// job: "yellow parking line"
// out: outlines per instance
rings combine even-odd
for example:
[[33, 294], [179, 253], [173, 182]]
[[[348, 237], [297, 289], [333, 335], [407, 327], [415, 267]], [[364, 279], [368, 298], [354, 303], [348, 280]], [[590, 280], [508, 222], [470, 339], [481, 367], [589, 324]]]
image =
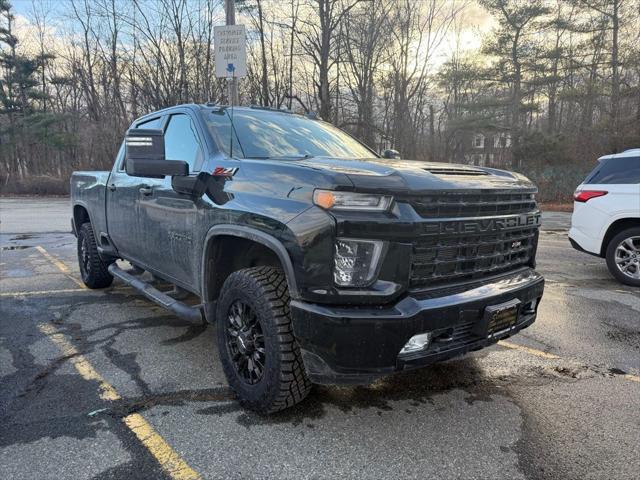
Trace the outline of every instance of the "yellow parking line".
[[539, 350], [509, 342], [508, 341], [500, 340], [498, 344], [507, 348], [521, 350], [533, 355], [544, 358], [551, 359], [558, 359], [562, 358], [556, 355]]
[[[57, 289], [47, 290], [29, 291], [7, 292], [0, 292], [0, 297], [7, 297], [30, 296], [70, 293], [81, 292], [99, 292], [105, 290], [92, 290], [85, 288], [82, 289], [78, 288], [71, 288], [69, 289]], [[127, 285], [120, 285], [108, 289], [108, 291], [120, 292], [125, 291], [131, 291], [132, 289]]]
[[133, 413], [123, 418], [124, 422], [140, 441], [152, 454], [171, 478], [179, 480], [190, 480], [201, 479], [200, 475], [187, 464], [166, 442], [139, 413]]
[[625, 374], [624, 377], [625, 378], [628, 380], [640, 383], [640, 376], [629, 374]]
[[35, 248], [52, 263], [64, 274], [70, 274], [70, 269], [62, 262], [54, 257], [50, 254], [41, 246], [36, 246]]
[[19, 296], [40, 295], [46, 295], [60, 293], [83, 292], [87, 289], [74, 288], [72, 289], [60, 289], [54, 290], [34, 291], [12, 292], [1, 292], [0, 297], [15, 297]]
[[111, 385], [109, 385], [106, 381], [65, 337], [51, 324], [38, 324], [39, 330], [50, 338], [58, 347], [64, 355], [70, 357], [71, 361], [80, 375], [87, 380], [97, 381], [101, 390], [100, 397], [105, 400], [121, 400], [120, 396]]
[[36, 250], [38, 251], [48, 260], [55, 266], [66, 276], [75, 283], [82, 289], [87, 289], [87, 287], [79, 280], [72, 276], [69, 267], [59, 260], [54, 257], [50, 254], [41, 246], [35, 246]]
[[[187, 464], [179, 455], [155, 430], [139, 413], [132, 413], [122, 419], [125, 424], [159, 463], [161, 467], [173, 480], [194, 480], [201, 479], [200, 475]], [[83, 355], [51, 324], [41, 324], [37, 327], [54, 342], [65, 356], [68, 356], [79, 374], [86, 380], [97, 381], [100, 389], [100, 397], [105, 400], [114, 401], [122, 398], [112, 385], [107, 382], [95, 369]]]

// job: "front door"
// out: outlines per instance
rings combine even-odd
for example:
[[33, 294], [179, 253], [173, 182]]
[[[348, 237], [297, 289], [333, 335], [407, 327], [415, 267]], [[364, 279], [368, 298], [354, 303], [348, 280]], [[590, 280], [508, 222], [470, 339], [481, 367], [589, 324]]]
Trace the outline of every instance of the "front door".
[[[195, 276], [198, 271], [198, 260], [195, 254], [197, 250], [194, 246], [196, 235], [199, 202], [187, 195], [176, 193], [171, 186], [171, 177], [163, 179], [144, 179], [139, 198], [140, 213], [145, 241], [145, 247], [143, 251], [142, 266], [147, 266], [178, 285], [189, 288], [198, 285]], [[170, 114], [165, 127], [165, 156], [167, 160], [183, 160], [188, 162], [190, 175], [200, 172], [204, 159], [204, 148], [194, 120], [187, 112]]]
[[[141, 194], [140, 190], [145, 184], [146, 179], [139, 177], [129, 176], [125, 171], [125, 146], [123, 142], [107, 184], [106, 197], [106, 211], [109, 239], [120, 255], [136, 264], [141, 260], [145, 246], [144, 226], [139, 201]], [[158, 129], [162, 127], [162, 115], [141, 122], [135, 125], [134, 128], [143, 128]]]
[[[106, 194], [106, 213], [108, 229], [108, 240], [122, 257], [135, 261], [139, 249], [140, 235], [142, 225], [138, 211], [137, 202], [141, 178], [128, 176], [124, 170], [125, 148], [123, 143], [107, 183]], [[107, 232], [96, 232], [100, 237], [99, 241], [100, 245], [104, 245], [103, 235]]]

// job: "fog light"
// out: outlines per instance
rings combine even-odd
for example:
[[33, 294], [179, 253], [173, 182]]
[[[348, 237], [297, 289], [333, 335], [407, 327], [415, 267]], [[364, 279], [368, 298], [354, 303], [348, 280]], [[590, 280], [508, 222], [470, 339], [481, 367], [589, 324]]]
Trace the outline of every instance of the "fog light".
[[428, 332], [413, 336], [409, 340], [401, 350], [400, 353], [401, 354], [413, 353], [419, 351], [426, 350], [430, 343], [432, 336], [432, 332]]

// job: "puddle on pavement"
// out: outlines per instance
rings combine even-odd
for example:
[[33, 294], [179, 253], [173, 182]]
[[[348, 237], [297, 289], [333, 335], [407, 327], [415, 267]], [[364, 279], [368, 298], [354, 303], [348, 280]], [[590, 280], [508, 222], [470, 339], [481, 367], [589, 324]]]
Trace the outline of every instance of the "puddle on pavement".
[[1, 252], [2, 251], [13, 250], [21, 250], [31, 248], [33, 248], [33, 246], [29, 245], [11, 245], [7, 246], [4, 246], [0, 247]]

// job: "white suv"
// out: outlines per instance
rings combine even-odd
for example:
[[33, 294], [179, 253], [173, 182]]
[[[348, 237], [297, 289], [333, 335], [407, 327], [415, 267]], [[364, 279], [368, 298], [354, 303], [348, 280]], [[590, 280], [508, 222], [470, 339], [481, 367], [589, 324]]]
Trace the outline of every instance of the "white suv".
[[598, 165], [577, 188], [574, 197], [574, 208], [569, 238], [574, 248], [606, 259], [607, 265], [612, 275], [623, 283], [640, 287], [640, 149], [632, 149], [621, 153], [604, 156], [598, 159]]

